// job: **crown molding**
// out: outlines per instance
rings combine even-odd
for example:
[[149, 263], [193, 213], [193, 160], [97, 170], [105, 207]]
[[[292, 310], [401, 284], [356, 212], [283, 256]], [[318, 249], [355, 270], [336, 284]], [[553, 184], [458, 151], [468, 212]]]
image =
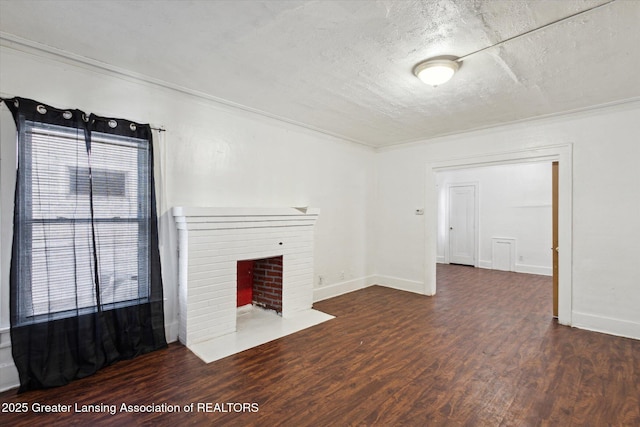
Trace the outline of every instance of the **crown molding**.
[[0, 31], [0, 46], [16, 50], [25, 53], [54, 60], [111, 76], [176, 92], [231, 110], [238, 110], [280, 122], [333, 138], [340, 142], [353, 144], [374, 151], [375, 147], [365, 142], [316, 127], [257, 109], [203, 92], [139, 73], [107, 63], [33, 41], [8, 33]]

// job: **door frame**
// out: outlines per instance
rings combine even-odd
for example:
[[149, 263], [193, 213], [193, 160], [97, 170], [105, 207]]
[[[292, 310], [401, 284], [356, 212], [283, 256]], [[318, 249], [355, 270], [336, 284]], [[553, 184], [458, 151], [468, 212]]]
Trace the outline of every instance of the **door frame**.
[[556, 319], [558, 316], [558, 279], [559, 261], [557, 248], [559, 247], [558, 237], [558, 217], [559, 213], [558, 208], [559, 194], [558, 189], [559, 165], [557, 161], [553, 161], [552, 164], [552, 245], [551, 249], [552, 253], [552, 276], [553, 284], [552, 293], [553, 301], [552, 314]]
[[477, 268], [479, 264], [479, 197], [479, 182], [474, 182], [446, 183], [445, 206], [445, 237], [444, 241], [445, 249], [445, 263], [450, 264], [450, 235], [449, 231], [450, 223], [450, 193], [451, 187], [472, 186], [474, 187], [474, 246], [473, 253], [474, 261], [473, 266]]
[[559, 201], [558, 206], [559, 252], [558, 323], [565, 325], [572, 325], [572, 301], [573, 297], [572, 274], [572, 152], [572, 144], [560, 145], [545, 146], [537, 148], [474, 155], [462, 157], [452, 157], [431, 162], [426, 164], [425, 207], [425, 278], [423, 291], [424, 295], [436, 295], [436, 277], [438, 198], [436, 172], [442, 171], [468, 168], [472, 167], [547, 161], [559, 161]]

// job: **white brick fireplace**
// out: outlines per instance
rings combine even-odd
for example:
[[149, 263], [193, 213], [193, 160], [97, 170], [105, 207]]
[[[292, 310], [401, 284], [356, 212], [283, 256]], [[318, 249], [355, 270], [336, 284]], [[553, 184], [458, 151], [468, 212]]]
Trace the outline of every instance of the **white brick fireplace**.
[[302, 311], [311, 309], [313, 298], [313, 266], [314, 226], [319, 214], [319, 209], [297, 208], [230, 208], [174, 207], [173, 212], [178, 231], [179, 251], [179, 299], [180, 321], [179, 339], [186, 347], [235, 332], [237, 317], [236, 297], [237, 287], [237, 261], [267, 258], [283, 256], [282, 289], [282, 318], [289, 318]]

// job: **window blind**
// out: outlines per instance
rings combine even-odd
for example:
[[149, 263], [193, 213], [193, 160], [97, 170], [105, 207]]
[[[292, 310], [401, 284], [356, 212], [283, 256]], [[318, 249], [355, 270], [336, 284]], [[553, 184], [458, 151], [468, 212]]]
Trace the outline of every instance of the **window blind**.
[[22, 182], [19, 207], [21, 262], [19, 273], [23, 289], [18, 295], [20, 323], [36, 322], [52, 317], [59, 317], [142, 302], [149, 297], [149, 276], [150, 160], [147, 140], [92, 132], [91, 137], [91, 148], [87, 157], [84, 135], [78, 135], [82, 130], [26, 121], [24, 142], [20, 155], [21, 168], [19, 178]]

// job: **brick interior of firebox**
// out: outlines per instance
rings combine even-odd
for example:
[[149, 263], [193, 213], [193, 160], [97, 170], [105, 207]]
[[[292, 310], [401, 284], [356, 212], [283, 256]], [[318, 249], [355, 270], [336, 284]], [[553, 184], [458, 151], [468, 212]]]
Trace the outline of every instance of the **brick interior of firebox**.
[[283, 260], [282, 256], [254, 260], [238, 261], [238, 307], [249, 303], [249, 292], [251, 296], [250, 300], [253, 305], [267, 309], [273, 310], [280, 314], [282, 313], [282, 292]]

